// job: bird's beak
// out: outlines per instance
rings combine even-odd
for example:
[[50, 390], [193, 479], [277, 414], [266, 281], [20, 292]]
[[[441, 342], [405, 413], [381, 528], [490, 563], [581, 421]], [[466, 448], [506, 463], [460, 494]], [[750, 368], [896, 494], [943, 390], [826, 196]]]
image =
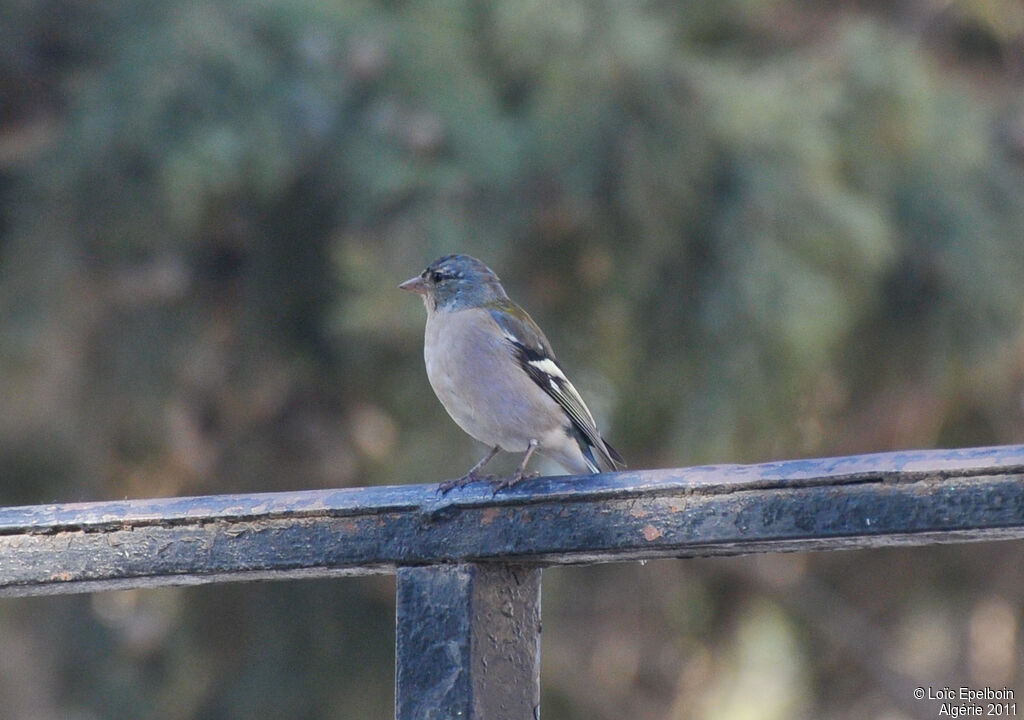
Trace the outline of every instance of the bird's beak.
[[426, 295], [428, 291], [426, 283], [421, 276], [416, 276], [404, 282], [399, 285], [397, 288], [422, 295]]

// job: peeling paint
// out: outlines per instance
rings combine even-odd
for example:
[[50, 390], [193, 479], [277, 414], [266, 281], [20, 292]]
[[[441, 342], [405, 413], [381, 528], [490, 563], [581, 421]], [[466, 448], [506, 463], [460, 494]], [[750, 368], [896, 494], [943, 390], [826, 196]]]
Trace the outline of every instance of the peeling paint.
[[663, 532], [659, 529], [649, 523], [643, 528], [642, 533], [645, 539], [649, 542], [659, 539], [663, 536]]

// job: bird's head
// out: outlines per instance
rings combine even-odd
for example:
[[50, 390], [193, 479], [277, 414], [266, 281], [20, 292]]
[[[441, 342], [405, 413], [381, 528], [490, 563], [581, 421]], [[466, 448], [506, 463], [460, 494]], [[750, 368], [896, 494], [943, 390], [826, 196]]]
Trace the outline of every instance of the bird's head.
[[482, 262], [470, 256], [461, 254], [451, 254], [439, 258], [426, 267], [420, 274], [400, 284], [399, 288], [422, 295], [428, 312], [436, 309], [453, 310], [482, 306], [507, 297], [498, 277]]

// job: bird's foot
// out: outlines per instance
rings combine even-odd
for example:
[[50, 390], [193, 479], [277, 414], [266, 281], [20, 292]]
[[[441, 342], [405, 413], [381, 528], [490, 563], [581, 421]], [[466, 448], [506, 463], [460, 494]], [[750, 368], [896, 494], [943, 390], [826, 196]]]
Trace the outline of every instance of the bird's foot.
[[443, 496], [453, 489], [465, 487], [467, 485], [479, 481], [491, 482], [496, 479], [496, 476], [479, 474], [471, 470], [459, 479], [440, 482], [437, 491]]
[[526, 472], [518, 470], [507, 477], [496, 478], [492, 477], [492, 495], [496, 494], [501, 490], [511, 487], [524, 479], [538, 478], [540, 474], [536, 472]]

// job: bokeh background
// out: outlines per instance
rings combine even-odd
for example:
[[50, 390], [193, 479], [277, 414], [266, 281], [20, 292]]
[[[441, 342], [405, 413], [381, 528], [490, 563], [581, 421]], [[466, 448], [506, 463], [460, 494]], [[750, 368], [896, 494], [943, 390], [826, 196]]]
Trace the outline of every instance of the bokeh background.
[[[461, 474], [483, 451], [451, 423], [429, 389], [421, 363], [423, 307], [394, 287], [440, 254], [460, 250], [485, 259], [546, 330], [571, 376], [633, 468], [1024, 441], [1024, 6], [1014, 0], [801, 1], [451, 0], [3, 0], [0, 12], [0, 505], [436, 481]], [[543, 717], [569, 720], [935, 718], [938, 706], [912, 700], [914, 686], [1011, 686], [1024, 698], [1022, 543], [647, 563], [545, 571]], [[382, 718], [393, 715], [393, 578], [373, 577], [0, 601], [0, 717], [20, 720]]]

